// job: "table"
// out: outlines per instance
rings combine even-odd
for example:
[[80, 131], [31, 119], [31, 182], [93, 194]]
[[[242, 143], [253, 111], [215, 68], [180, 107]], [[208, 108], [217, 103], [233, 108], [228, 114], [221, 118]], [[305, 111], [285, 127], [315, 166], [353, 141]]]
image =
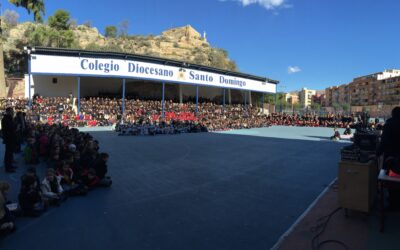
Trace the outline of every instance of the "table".
[[383, 232], [384, 230], [384, 222], [385, 210], [384, 203], [385, 199], [384, 192], [384, 188], [396, 186], [396, 187], [400, 187], [400, 178], [391, 177], [386, 174], [386, 170], [382, 169], [381, 168], [378, 178], [379, 188], [380, 212], [380, 231]]

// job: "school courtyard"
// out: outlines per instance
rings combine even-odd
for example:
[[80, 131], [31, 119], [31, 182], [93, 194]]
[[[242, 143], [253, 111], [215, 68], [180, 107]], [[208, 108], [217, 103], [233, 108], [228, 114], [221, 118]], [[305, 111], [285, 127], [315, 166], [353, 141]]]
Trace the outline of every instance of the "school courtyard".
[[[120, 136], [108, 129], [89, 132], [100, 142], [100, 152], [110, 153], [109, 174], [113, 180], [112, 188], [94, 190], [85, 197], [72, 197], [58, 207], [52, 207], [40, 218], [17, 218], [17, 232], [3, 239], [0, 244], [2, 249], [60, 249], [257, 249], [271, 249], [303, 214], [323, 191], [333, 182], [337, 175], [341, 147], [347, 145], [348, 141], [331, 141], [327, 138], [333, 134], [332, 128], [278, 127], [211, 133], [146, 136]], [[20, 183], [20, 177], [27, 167], [23, 164], [22, 155], [17, 155], [18, 171], [14, 174], [0, 173], [0, 178], [11, 182], [10, 200], [16, 201]], [[38, 172], [43, 173], [45, 162], [38, 166]], [[4, 155], [4, 146], [0, 146], [0, 155]]]

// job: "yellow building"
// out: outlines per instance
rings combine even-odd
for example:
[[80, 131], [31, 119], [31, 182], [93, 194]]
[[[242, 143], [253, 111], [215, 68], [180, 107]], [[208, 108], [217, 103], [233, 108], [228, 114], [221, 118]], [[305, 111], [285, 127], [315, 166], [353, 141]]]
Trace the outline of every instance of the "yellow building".
[[312, 102], [312, 97], [316, 94], [316, 90], [310, 90], [306, 88], [303, 88], [299, 93], [299, 100], [302, 107], [307, 107], [311, 106]]

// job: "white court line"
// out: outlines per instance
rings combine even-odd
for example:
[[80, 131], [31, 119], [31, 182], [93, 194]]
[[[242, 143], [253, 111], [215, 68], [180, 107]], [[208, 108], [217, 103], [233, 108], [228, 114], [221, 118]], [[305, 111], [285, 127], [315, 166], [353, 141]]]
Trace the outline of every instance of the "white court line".
[[294, 229], [304, 218], [316, 204], [329, 189], [334, 183], [337, 179], [336, 177], [319, 195], [309, 206], [298, 218], [291, 226], [287, 231], [282, 234], [282, 235], [271, 249], [272, 250], [277, 250], [286, 238]]

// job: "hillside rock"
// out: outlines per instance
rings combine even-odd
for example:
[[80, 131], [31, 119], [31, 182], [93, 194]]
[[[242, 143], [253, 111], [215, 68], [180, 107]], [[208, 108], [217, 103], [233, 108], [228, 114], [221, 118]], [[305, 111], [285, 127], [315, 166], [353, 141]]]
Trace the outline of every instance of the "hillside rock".
[[225, 50], [211, 47], [204, 37], [190, 25], [169, 29], [156, 36], [151, 35], [147, 36], [141, 36], [137, 35], [112, 38], [105, 37], [95, 28], [82, 25], [70, 28], [72, 35], [72, 39], [62, 37], [62, 33], [44, 24], [25, 22], [12, 27], [6, 26], [3, 33], [3, 44], [5, 55], [6, 72], [10, 75], [21, 75], [26, 69], [22, 59], [23, 53], [23, 46], [49, 46], [62, 47], [63, 42], [68, 41], [68, 48], [83, 49], [99, 51], [111, 51], [152, 56], [183, 61], [194, 64], [197, 64], [235, 71], [237, 70], [236, 63], [228, 58], [228, 54]]

